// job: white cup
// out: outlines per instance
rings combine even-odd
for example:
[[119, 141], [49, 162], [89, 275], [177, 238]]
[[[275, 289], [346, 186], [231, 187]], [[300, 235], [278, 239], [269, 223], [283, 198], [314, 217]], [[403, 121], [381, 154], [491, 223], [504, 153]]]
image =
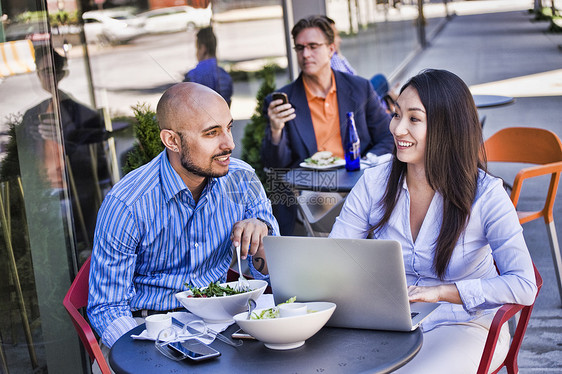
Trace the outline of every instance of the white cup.
[[307, 305], [303, 303], [289, 303], [287, 304], [282, 304], [278, 306], [280, 315], [281, 318], [285, 317], [289, 317], [303, 315], [307, 314]]
[[170, 315], [164, 314], [153, 314], [155, 315], [150, 315], [145, 318], [145, 324], [148, 336], [151, 338], [156, 339], [159, 333], [163, 330], [172, 327], [172, 320]]

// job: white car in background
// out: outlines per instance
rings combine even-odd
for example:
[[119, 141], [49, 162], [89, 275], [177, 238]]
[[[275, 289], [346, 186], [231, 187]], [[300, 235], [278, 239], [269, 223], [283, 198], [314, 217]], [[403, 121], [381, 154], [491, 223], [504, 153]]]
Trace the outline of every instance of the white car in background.
[[143, 21], [146, 32], [151, 33], [161, 33], [176, 32], [188, 30], [190, 31], [199, 28], [210, 26], [212, 15], [211, 5], [206, 8], [195, 8], [188, 6], [175, 6], [173, 7], [161, 8], [137, 14], [137, 17]]
[[84, 23], [84, 32], [88, 43], [115, 44], [126, 43], [146, 33], [144, 29], [143, 21], [127, 11], [121, 10], [103, 10], [99, 11], [92, 11], [84, 12], [82, 16]]

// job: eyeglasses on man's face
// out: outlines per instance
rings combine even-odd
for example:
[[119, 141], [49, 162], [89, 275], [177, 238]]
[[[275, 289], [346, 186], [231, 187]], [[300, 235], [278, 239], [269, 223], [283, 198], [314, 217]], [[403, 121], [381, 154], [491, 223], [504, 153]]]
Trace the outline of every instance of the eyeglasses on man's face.
[[305, 49], [311, 49], [309, 50], [313, 52], [316, 51], [320, 46], [325, 45], [329, 44], [327, 43], [310, 43], [308, 44], [303, 45], [301, 44], [297, 44], [294, 46], [294, 50], [298, 53], [302, 53]]

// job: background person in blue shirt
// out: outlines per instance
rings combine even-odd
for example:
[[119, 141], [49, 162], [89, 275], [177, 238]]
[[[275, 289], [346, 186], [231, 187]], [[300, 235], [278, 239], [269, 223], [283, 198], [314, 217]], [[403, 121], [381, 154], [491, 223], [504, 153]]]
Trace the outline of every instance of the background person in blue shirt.
[[357, 74], [355, 70], [341, 52], [340, 45], [341, 47], [341, 38], [338, 30], [333, 19], [326, 16], [322, 16], [329, 22], [333, 30], [334, 34], [334, 41], [335, 51], [331, 58], [331, 68], [335, 70], [353, 75]]
[[271, 212], [271, 205], [259, 180], [250, 165], [230, 157], [234, 146], [231, 130], [233, 120], [226, 102], [217, 93], [206, 87], [195, 83], [179, 83], [168, 89], [158, 103], [157, 114], [161, 131], [160, 136], [166, 149], [149, 163], [127, 174], [106, 196], [98, 214], [90, 272], [88, 315], [91, 323], [101, 338], [105, 352], [122, 335], [138, 325], [134, 317], [143, 316], [154, 311], [165, 312], [182, 307], [173, 295], [187, 288], [185, 283], [200, 287], [216, 281], [224, 281], [231, 261], [234, 247], [240, 243], [242, 259], [250, 258], [249, 267], [254, 277], [263, 278], [267, 271], [262, 244], [264, 235], [278, 235], [278, 226]]
[[231, 99], [233, 92], [233, 86], [232, 79], [226, 71], [218, 65], [216, 57], [217, 40], [211, 27], [206, 27], [198, 31], [196, 38], [196, 55], [199, 62], [197, 66], [185, 75], [184, 82], [193, 82], [201, 84], [211, 88], [221, 95], [230, 107], [231, 103]]

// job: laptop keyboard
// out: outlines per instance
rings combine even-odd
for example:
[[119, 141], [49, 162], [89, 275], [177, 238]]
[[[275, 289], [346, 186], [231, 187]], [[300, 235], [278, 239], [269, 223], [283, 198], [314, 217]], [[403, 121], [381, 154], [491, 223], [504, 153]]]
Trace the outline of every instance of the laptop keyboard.
[[418, 315], [420, 313], [418, 312], [411, 312], [411, 317], [412, 319]]

